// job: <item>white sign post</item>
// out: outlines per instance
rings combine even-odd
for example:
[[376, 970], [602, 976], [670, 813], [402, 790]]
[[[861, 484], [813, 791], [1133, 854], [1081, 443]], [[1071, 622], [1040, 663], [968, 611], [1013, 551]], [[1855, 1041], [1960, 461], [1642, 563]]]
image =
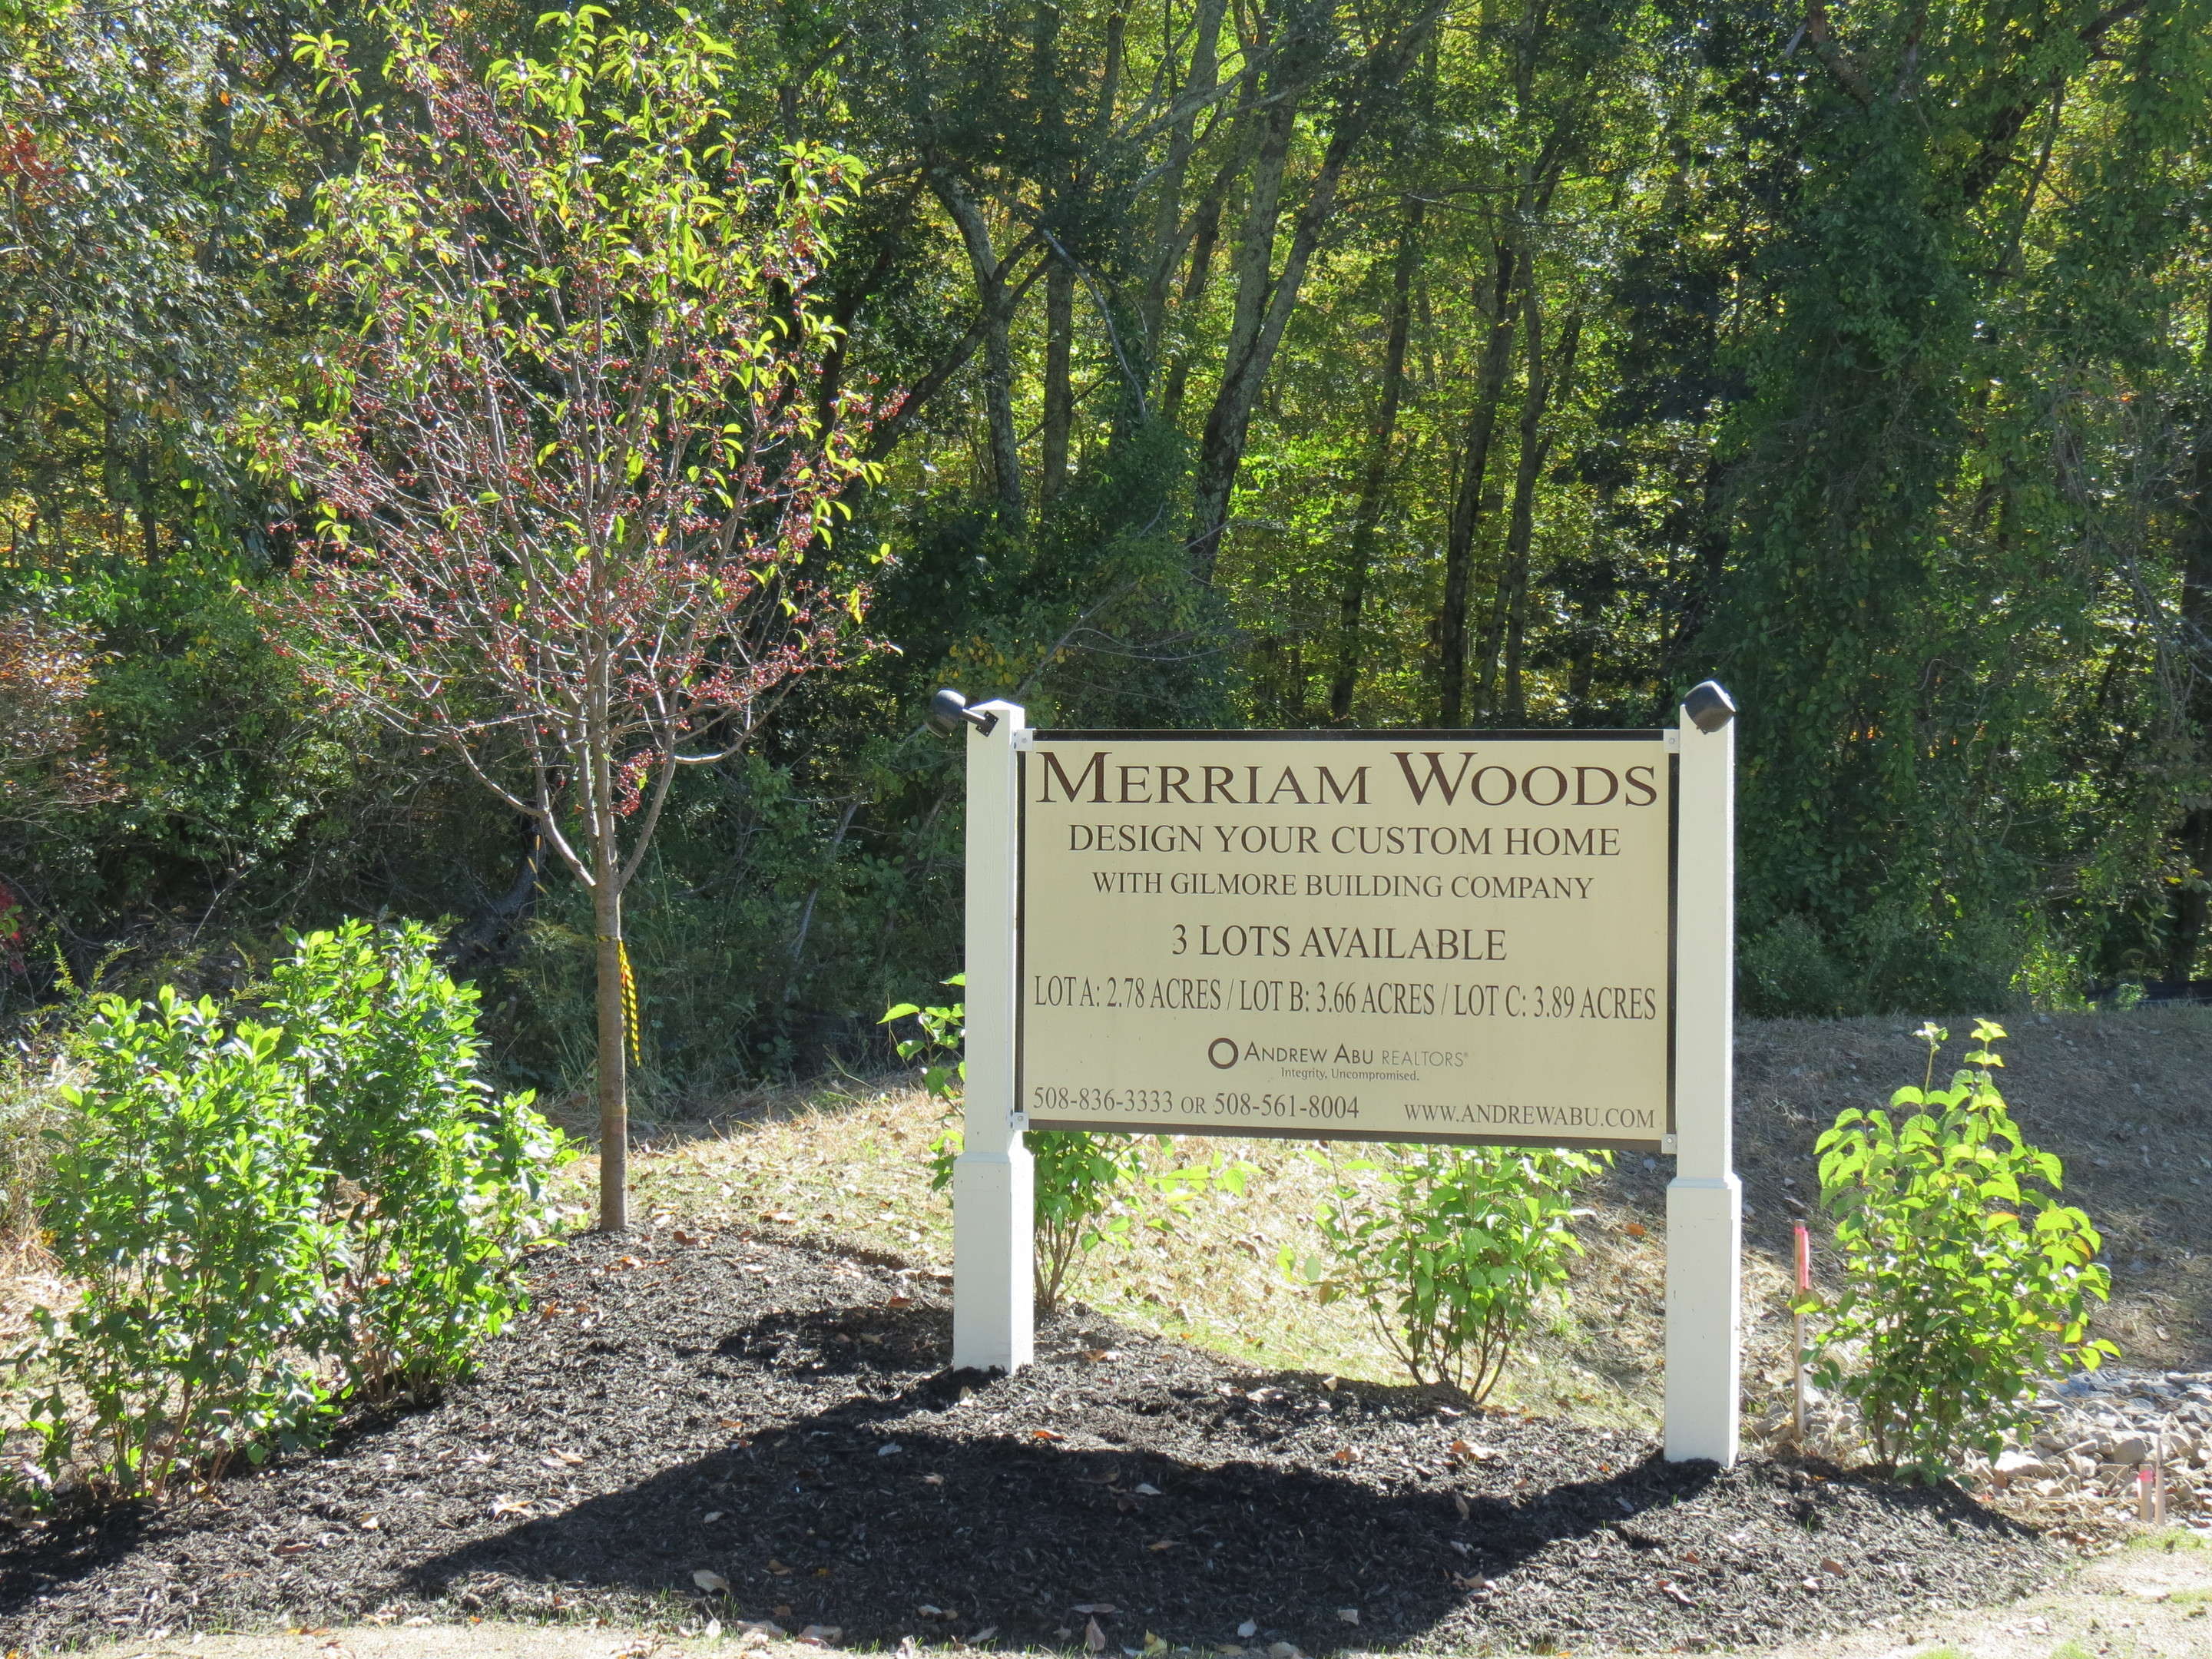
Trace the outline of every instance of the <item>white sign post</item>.
[[965, 1147], [955, 1166], [955, 1367], [1013, 1370], [1033, 1358], [1031, 1127], [1616, 1148], [1678, 1158], [1668, 1198], [1666, 1456], [1734, 1462], [1739, 1434], [1741, 1190], [1731, 1166], [1733, 704], [1710, 682], [1686, 698], [1675, 729], [1611, 732], [1030, 732], [1019, 707], [939, 694], [939, 719], [968, 723]]
[[1024, 1139], [1015, 1072], [1018, 951], [1018, 877], [1019, 797], [1017, 738], [1028, 736], [1022, 708], [994, 702], [969, 711], [966, 799], [966, 1069], [963, 1150], [954, 1166], [955, 1292], [953, 1363], [956, 1368], [1013, 1371], [1034, 1358], [1033, 1160]]
[[[1676, 1172], [1668, 1188], [1664, 1454], [1670, 1462], [1709, 1458], [1728, 1468], [1737, 1460], [1740, 1417], [1741, 1188], [1732, 1158], [1734, 805], [1734, 709], [1714, 686], [1720, 707], [1686, 701], [1679, 721], [1676, 952], [1674, 998]], [[1702, 712], [1715, 730], [1700, 730], [1696, 716]]]

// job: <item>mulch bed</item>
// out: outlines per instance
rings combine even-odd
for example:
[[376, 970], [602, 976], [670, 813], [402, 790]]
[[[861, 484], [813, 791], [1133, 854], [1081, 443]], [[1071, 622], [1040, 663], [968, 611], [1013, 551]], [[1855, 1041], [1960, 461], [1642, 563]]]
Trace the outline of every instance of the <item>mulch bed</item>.
[[[748, 1238], [675, 1245], [665, 1232], [623, 1243], [586, 1238], [535, 1259], [536, 1310], [437, 1406], [354, 1423], [327, 1453], [231, 1480], [213, 1498], [32, 1528], [0, 1549], [0, 1650], [222, 1626], [410, 1615], [757, 1619], [838, 1628], [844, 1646], [951, 1642], [1081, 1650], [1092, 1618], [1110, 1647], [1291, 1644], [1310, 1655], [1373, 1647], [1692, 1649], [1784, 1638], [2025, 1593], [2051, 1577], [2059, 1552], [1954, 1491], [1906, 1492], [1815, 1468], [1749, 1460], [1733, 1471], [1661, 1462], [1651, 1445], [1556, 1422], [1454, 1409], [1419, 1392], [1255, 1372], [1079, 1313], [1040, 1331], [1039, 1364], [1010, 1379], [947, 1372], [948, 1293], [929, 1276]], [[725, 1577], [726, 1595], [696, 1589], [699, 1570]]]

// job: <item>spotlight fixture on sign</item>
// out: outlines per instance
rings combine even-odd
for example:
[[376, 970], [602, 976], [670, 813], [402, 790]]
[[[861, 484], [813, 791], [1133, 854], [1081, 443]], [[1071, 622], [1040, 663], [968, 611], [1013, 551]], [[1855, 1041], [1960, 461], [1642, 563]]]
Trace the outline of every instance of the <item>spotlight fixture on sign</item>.
[[1741, 1188], [1731, 1166], [1734, 701], [1711, 680], [1687, 693], [1671, 726], [1621, 731], [1210, 732], [1030, 730], [1019, 707], [938, 692], [932, 723], [968, 736], [966, 1136], [955, 1170], [955, 1366], [1013, 1370], [1033, 1358], [1030, 1128], [1617, 1148], [1677, 1158], [1668, 1191], [1666, 1455], [1734, 1462], [1739, 1438]]

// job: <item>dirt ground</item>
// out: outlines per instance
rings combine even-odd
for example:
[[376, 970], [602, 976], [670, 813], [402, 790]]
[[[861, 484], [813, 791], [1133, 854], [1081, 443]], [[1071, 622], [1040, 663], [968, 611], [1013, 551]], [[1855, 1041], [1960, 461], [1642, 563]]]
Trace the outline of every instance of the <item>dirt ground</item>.
[[1424, 1391], [1237, 1366], [1187, 1345], [1073, 1315], [1041, 1328], [1038, 1364], [1009, 1378], [944, 1370], [950, 1308], [928, 1279], [787, 1245], [690, 1237], [579, 1240], [533, 1260], [534, 1316], [437, 1406], [355, 1423], [325, 1454], [237, 1476], [202, 1500], [50, 1522], [0, 1546], [0, 1644], [40, 1650], [116, 1634], [474, 1615], [664, 1624], [761, 1622], [872, 1650], [915, 1642], [1019, 1650], [1188, 1650], [1274, 1659], [1384, 1647], [1440, 1651], [1741, 1647], [2038, 1591], [2064, 1569], [2065, 1552], [1952, 1488], [1918, 1489], [1753, 1456], [1731, 1470], [1662, 1462], [1652, 1442], [1551, 1418], [1471, 1409]]
[[[2053, 1590], [1997, 1608], [1936, 1613], [1838, 1638], [1775, 1648], [1735, 1650], [1747, 1659], [2202, 1659], [2212, 1650], [2212, 1553], [2195, 1540], [2154, 1540], [2086, 1564]], [[318, 1627], [251, 1635], [210, 1635], [106, 1645], [92, 1650], [88, 1659], [662, 1659], [744, 1652], [749, 1659], [817, 1659], [822, 1650], [787, 1641], [765, 1640], [738, 1645], [737, 1638], [586, 1625], [534, 1625], [477, 1620], [474, 1622]], [[1583, 1659], [1606, 1659], [1597, 1650], [1578, 1650]]]

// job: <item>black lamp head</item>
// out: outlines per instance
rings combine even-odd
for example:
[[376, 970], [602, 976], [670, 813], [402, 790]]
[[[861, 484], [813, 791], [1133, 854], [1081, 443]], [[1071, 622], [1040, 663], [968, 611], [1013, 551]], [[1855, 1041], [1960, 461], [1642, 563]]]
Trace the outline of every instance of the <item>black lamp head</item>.
[[1699, 731], [1709, 734], [1723, 729], [1735, 717], [1737, 708], [1729, 693], [1717, 681], [1709, 679], [1698, 684], [1685, 697], [1681, 708], [1691, 721]]
[[981, 734], [988, 736], [998, 722], [998, 715], [970, 708], [963, 693], [951, 688], [938, 690], [933, 699], [928, 717], [930, 725], [942, 734], [950, 735], [957, 730], [963, 721], [975, 725]]

